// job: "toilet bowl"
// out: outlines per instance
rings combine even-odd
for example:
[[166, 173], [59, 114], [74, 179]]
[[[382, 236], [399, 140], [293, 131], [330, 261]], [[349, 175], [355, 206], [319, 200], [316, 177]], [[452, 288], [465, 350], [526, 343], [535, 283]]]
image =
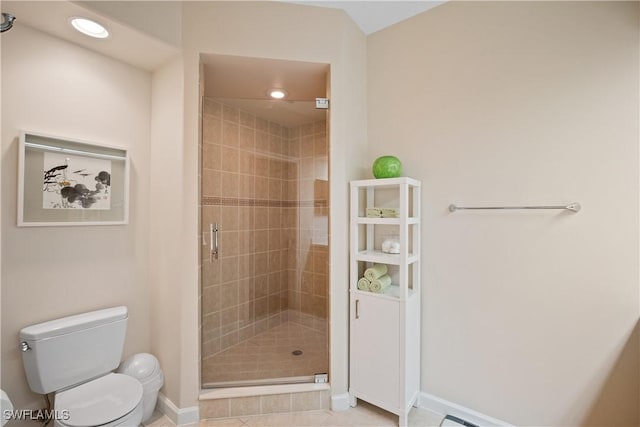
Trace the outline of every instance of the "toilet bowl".
[[58, 414], [68, 414], [68, 420], [63, 418], [53, 425], [60, 427], [109, 426], [138, 426], [142, 420], [143, 411], [142, 404], [143, 389], [141, 383], [134, 378], [125, 375], [113, 373], [61, 392], [56, 393], [54, 410]]
[[10, 414], [13, 410], [13, 406], [11, 401], [6, 393], [2, 390], [0, 390], [0, 427], [5, 425], [9, 420], [10, 417], [8, 416], [7, 412]]
[[143, 388], [141, 383], [133, 377], [112, 372], [119, 364], [123, 348], [128, 316], [127, 307], [117, 307], [67, 317], [23, 328], [20, 333], [23, 362], [29, 385], [34, 392], [42, 394], [55, 393], [54, 427], [136, 427], [141, 423], [143, 415]]

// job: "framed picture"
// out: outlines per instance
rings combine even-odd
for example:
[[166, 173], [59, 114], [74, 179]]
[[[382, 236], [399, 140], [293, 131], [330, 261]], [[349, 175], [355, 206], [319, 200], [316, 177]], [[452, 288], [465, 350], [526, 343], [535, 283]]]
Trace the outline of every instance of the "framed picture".
[[129, 158], [126, 150], [87, 142], [29, 132], [21, 132], [19, 154], [18, 222], [18, 226], [64, 226], [87, 225], [115, 225], [128, 223], [129, 173]]

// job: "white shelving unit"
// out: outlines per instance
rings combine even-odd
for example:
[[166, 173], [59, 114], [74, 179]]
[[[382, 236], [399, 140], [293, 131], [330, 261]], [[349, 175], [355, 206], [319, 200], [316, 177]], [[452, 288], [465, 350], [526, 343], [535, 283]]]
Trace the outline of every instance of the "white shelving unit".
[[[408, 414], [412, 406], [417, 406], [420, 386], [420, 182], [407, 176], [398, 178], [351, 181], [350, 246], [350, 379], [349, 392], [352, 406], [356, 405], [358, 398], [398, 415], [400, 426], [406, 426]], [[357, 282], [366, 269], [375, 263], [387, 264], [393, 285], [383, 293], [375, 293], [358, 289]], [[366, 218], [366, 207], [399, 208], [398, 218]], [[390, 233], [398, 237], [400, 244], [400, 254], [389, 254], [381, 251], [381, 240]]]

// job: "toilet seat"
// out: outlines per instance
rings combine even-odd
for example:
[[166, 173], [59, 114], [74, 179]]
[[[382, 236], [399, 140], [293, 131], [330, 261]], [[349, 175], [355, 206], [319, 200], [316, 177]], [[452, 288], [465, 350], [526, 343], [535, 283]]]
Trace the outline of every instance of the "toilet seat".
[[137, 426], [142, 418], [142, 401], [143, 389], [141, 384], [137, 379], [123, 374], [112, 373], [61, 392], [56, 393], [54, 408], [58, 414], [68, 413], [70, 419], [64, 420], [57, 420], [57, 425], [66, 427], [109, 426], [125, 425], [130, 426]]

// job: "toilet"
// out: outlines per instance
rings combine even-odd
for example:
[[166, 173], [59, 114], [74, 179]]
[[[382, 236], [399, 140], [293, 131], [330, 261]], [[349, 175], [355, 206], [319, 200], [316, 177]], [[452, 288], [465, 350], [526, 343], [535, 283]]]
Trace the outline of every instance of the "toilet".
[[55, 393], [53, 411], [56, 416], [54, 427], [88, 427], [92, 426], [109, 427], [136, 427], [140, 425], [143, 415], [143, 386], [137, 379], [123, 374], [113, 373], [120, 363], [125, 339], [128, 314], [126, 307], [120, 306], [81, 314], [58, 319], [26, 327], [20, 331], [20, 345], [24, 368], [31, 391], [41, 394]]

